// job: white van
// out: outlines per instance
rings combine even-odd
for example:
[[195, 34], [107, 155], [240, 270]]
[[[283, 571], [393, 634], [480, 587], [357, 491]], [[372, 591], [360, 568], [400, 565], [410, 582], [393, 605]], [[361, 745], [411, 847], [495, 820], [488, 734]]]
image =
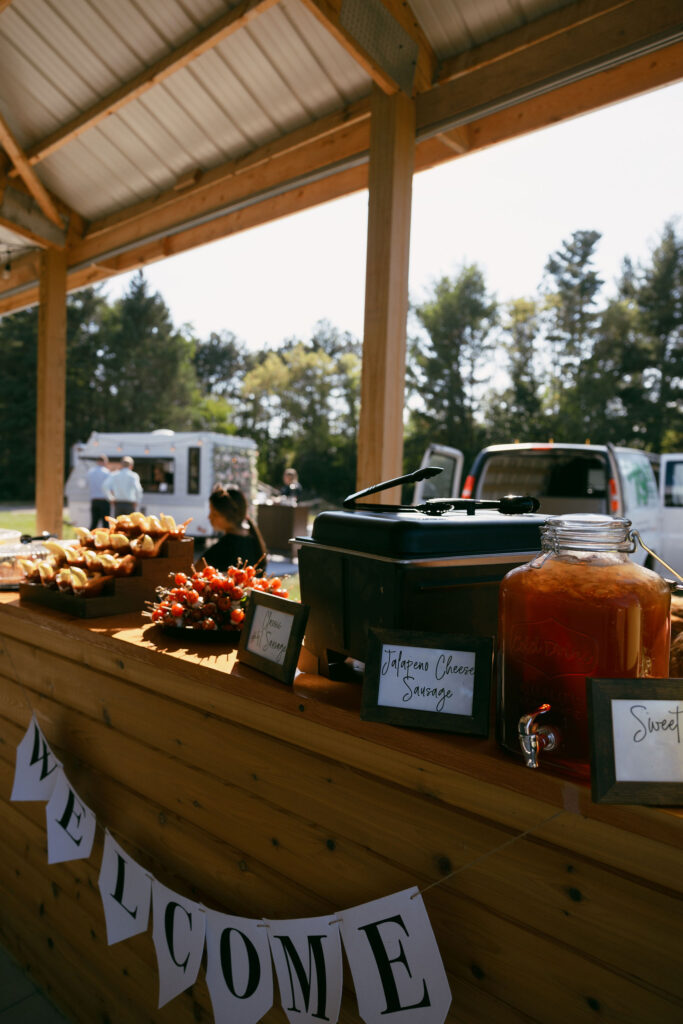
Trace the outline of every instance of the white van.
[[659, 488], [662, 512], [660, 547], [658, 554], [678, 573], [683, 575], [683, 453], [670, 453], [659, 456]]
[[112, 469], [119, 468], [121, 458], [126, 455], [132, 456], [143, 487], [142, 508], [149, 514], [169, 513], [179, 523], [192, 518], [186, 532], [193, 537], [210, 537], [213, 531], [208, 519], [209, 495], [215, 484], [234, 484], [240, 487], [251, 506], [256, 499], [257, 477], [256, 465], [257, 447], [254, 440], [210, 432], [176, 432], [163, 429], [145, 433], [92, 433], [86, 442], [74, 445], [72, 449], [72, 468], [65, 487], [70, 520], [75, 525], [90, 526], [90, 502], [86, 474], [100, 455], [107, 455]]
[[[648, 546], [678, 571], [681, 558], [675, 549], [680, 548], [683, 535], [683, 456], [661, 456], [660, 487], [666, 489], [666, 479], [672, 480], [670, 502], [681, 501], [681, 509], [673, 505], [667, 534], [662, 526], [667, 509], [663, 505], [651, 460], [645, 452], [636, 449], [606, 445], [569, 444], [548, 442], [495, 445], [482, 449], [476, 457], [462, 487], [462, 498], [493, 499], [510, 494], [527, 494], [539, 498], [541, 514], [555, 515], [582, 512], [627, 516]], [[450, 471], [416, 485], [415, 502], [431, 497], [454, 497], [460, 493], [463, 458], [461, 451], [433, 445], [425, 453], [422, 465], [442, 465], [450, 460]], [[639, 546], [632, 556], [635, 561], [650, 566], [666, 576], [670, 575]]]

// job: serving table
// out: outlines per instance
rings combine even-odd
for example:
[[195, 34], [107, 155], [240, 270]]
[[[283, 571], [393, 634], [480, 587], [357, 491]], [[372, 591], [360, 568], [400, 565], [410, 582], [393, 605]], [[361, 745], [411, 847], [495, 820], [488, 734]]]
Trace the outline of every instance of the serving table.
[[[100, 827], [89, 859], [48, 866], [44, 803], [9, 803], [16, 751], [33, 713], [79, 796], [130, 855], [170, 889], [217, 910], [253, 918], [296, 918], [336, 912], [417, 885], [423, 896], [454, 996], [447, 1020], [471, 1024], [680, 1021], [683, 1017], [683, 809], [593, 805], [588, 787], [524, 768], [489, 740], [398, 728], [359, 720], [360, 686], [306, 672], [305, 652], [291, 689], [239, 662], [234, 650], [166, 635], [134, 614], [88, 621], [20, 602], [14, 594], [0, 596], [0, 940], [75, 1022], [189, 1022], [214, 1019], [202, 969], [194, 987], [157, 1011], [158, 978], [151, 931], [109, 947], [97, 884], [104, 834]], [[346, 977], [340, 1021], [359, 1021], [350, 977]], [[277, 1005], [264, 1020], [285, 1021]]]

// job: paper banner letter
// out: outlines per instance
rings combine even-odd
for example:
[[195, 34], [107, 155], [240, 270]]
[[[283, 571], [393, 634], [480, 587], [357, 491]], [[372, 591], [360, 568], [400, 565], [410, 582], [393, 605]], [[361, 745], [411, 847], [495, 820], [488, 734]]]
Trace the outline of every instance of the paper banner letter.
[[333, 913], [319, 918], [278, 921], [267, 921], [270, 946], [277, 977], [282, 1007], [291, 1024], [302, 1022], [318, 1024], [322, 1021], [337, 1024], [341, 1000], [343, 967], [338, 922], [332, 922]]
[[149, 923], [152, 881], [150, 876], [131, 858], [124, 851], [107, 831], [105, 837], [104, 847], [98, 883], [104, 910], [107, 934], [107, 941], [110, 945], [146, 931]]
[[215, 1024], [257, 1024], [273, 1005], [273, 971], [267, 931], [262, 922], [206, 910], [206, 943], [207, 955], [206, 978], [212, 1004]]
[[423, 901], [417, 888], [412, 888], [340, 913], [342, 938], [354, 981], [360, 1017], [368, 1024], [389, 1023], [393, 1020], [408, 1024], [443, 1024], [451, 1002], [451, 994], [440, 954]]
[[28, 728], [17, 748], [14, 782], [10, 800], [14, 801], [49, 800], [54, 790], [57, 779], [57, 770], [61, 763], [56, 759], [45, 739], [33, 714]]
[[56, 783], [52, 794], [46, 806], [48, 864], [88, 858], [92, 850], [95, 835], [96, 819], [94, 814], [78, 797], [60, 766]]
[[203, 954], [205, 935], [205, 913], [198, 903], [183, 898], [154, 879], [152, 885], [153, 927], [153, 937], [157, 958], [159, 974], [159, 1008], [195, 983]]

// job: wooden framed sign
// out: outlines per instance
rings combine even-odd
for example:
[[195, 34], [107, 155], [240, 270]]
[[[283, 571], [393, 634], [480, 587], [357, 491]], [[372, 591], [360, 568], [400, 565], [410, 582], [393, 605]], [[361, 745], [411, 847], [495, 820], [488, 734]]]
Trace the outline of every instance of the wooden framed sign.
[[587, 679], [587, 695], [591, 736], [591, 775], [592, 797], [594, 802], [658, 805], [683, 805], [683, 679]]
[[238, 659], [287, 684], [291, 684], [295, 674], [309, 609], [306, 605], [252, 589], [247, 603], [238, 651]]
[[488, 736], [492, 667], [492, 638], [477, 638], [447, 634], [432, 634], [414, 631], [369, 629], [362, 697], [361, 719], [397, 725], [483, 736]]

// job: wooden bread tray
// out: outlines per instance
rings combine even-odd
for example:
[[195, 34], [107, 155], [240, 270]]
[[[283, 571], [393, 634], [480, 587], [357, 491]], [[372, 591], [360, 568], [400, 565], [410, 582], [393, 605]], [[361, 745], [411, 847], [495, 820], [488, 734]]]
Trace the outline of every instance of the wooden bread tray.
[[79, 596], [37, 583], [23, 582], [19, 588], [20, 600], [40, 604], [81, 618], [95, 618], [144, 609], [146, 602], [155, 600], [157, 586], [168, 584], [169, 573], [186, 571], [192, 566], [194, 547], [193, 538], [183, 538], [175, 540], [169, 539], [162, 547], [160, 556], [156, 558], [142, 558], [138, 560], [134, 573], [126, 577], [117, 577], [107, 582], [100, 594], [93, 596]]

